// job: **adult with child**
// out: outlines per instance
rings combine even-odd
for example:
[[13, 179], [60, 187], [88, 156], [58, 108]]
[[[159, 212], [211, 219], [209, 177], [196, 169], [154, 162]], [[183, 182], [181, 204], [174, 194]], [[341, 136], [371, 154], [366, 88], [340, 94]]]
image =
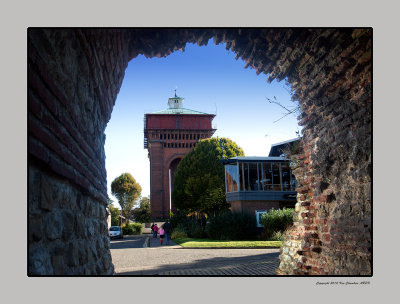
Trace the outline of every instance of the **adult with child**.
[[163, 230], [164, 228], [165, 242], [167, 246], [169, 243], [169, 238], [171, 231], [171, 223], [170, 225], [168, 218], [165, 223], [162, 226]]

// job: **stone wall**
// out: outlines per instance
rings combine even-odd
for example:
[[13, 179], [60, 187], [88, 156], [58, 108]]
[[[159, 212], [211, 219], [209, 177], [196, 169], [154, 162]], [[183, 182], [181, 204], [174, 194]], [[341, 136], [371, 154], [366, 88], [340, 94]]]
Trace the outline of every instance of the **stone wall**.
[[28, 143], [29, 207], [28, 222], [29, 258], [28, 275], [69, 275], [73, 274], [108, 275], [113, 273], [106, 224], [107, 189], [104, 146], [105, 138], [104, 131], [121, 84], [127, 63], [127, 50], [123, 52], [122, 45], [127, 49], [128, 40], [121, 32], [109, 33], [98, 31], [28, 29]]
[[113, 267], [109, 250], [110, 246], [108, 235], [107, 215], [105, 207], [89, 195], [85, 195], [78, 189], [66, 181], [42, 172], [38, 166], [31, 164], [29, 168], [29, 257], [28, 274], [36, 275], [113, 275]]
[[[29, 274], [112, 274], [109, 252], [105, 254], [100, 247], [107, 248], [102, 221], [103, 210], [88, 214], [73, 198], [61, 207], [62, 199], [55, 194], [54, 187], [88, 201], [93, 209], [105, 210], [107, 195], [104, 146], [104, 131], [108, 121], [129, 60], [140, 54], [150, 57], [166, 56], [190, 42], [205, 45], [212, 36], [216, 43], [226, 42], [227, 48], [233, 51], [258, 73], [269, 74], [269, 81], [287, 79], [292, 86], [294, 93], [293, 98], [300, 102], [302, 113], [298, 122], [304, 126], [303, 139], [304, 153], [299, 156], [299, 167], [295, 174], [300, 181], [296, 225], [289, 231], [283, 252], [294, 253], [296, 263], [281, 264], [281, 274], [309, 274], [372, 275], [371, 220], [371, 177], [372, 173], [371, 152], [372, 117], [371, 66], [372, 29], [176, 29], [172, 30], [154, 29], [28, 29], [28, 83], [29, 249]], [[71, 217], [80, 222], [90, 222], [85, 235], [78, 224], [70, 225], [69, 221]], [[52, 206], [47, 206], [49, 197], [53, 198]], [[93, 243], [99, 244], [95, 252]], [[76, 255], [83, 260], [76, 261]]]

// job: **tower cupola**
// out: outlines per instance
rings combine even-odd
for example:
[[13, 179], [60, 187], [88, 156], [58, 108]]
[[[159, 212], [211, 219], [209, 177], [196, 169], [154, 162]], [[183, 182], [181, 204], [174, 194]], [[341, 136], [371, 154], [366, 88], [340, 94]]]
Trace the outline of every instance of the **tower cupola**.
[[175, 89], [175, 96], [171, 98], [168, 99], [168, 104], [169, 108], [183, 108], [183, 106], [184, 98], [178, 97]]

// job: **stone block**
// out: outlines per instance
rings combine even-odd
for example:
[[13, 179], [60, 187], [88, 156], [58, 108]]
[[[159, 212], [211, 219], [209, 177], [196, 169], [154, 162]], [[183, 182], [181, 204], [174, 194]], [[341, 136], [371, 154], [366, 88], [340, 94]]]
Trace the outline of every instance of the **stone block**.
[[37, 242], [41, 240], [43, 236], [43, 227], [41, 218], [35, 217], [37, 218], [30, 218], [29, 221], [29, 242]]
[[59, 211], [53, 211], [45, 216], [44, 218], [44, 222], [45, 232], [48, 240], [55, 240], [61, 238], [64, 225], [62, 217]]
[[75, 266], [79, 265], [79, 257], [78, 244], [75, 242], [70, 242], [67, 247], [66, 250], [65, 254], [68, 266]]
[[64, 257], [61, 255], [51, 256], [52, 265], [54, 270], [54, 275], [64, 275], [66, 266], [64, 262]]
[[86, 223], [86, 228], [88, 233], [88, 237], [91, 238], [95, 235], [95, 229], [94, 225], [97, 224], [92, 220], [87, 220]]
[[95, 267], [96, 275], [104, 274], [103, 273], [104, 267], [101, 261], [100, 259], [99, 263], [98, 261]]
[[29, 178], [28, 200], [28, 204], [29, 216], [37, 215], [41, 214], [41, 211], [39, 207], [40, 206], [41, 196], [42, 191], [41, 190], [41, 173], [37, 171], [34, 167], [30, 165], [28, 170]]
[[88, 257], [86, 247], [86, 243], [84, 241], [80, 241], [77, 243], [78, 251], [79, 261], [79, 265], [84, 265], [88, 263]]
[[87, 198], [85, 207], [84, 208], [84, 215], [87, 217], [92, 217], [94, 214], [94, 206], [93, 201], [89, 198]]
[[86, 222], [85, 218], [82, 214], [77, 212], [75, 215], [75, 226], [74, 224], [75, 229], [75, 233], [76, 237], [81, 238], [85, 238], [86, 232]]
[[86, 195], [81, 195], [83, 194], [78, 193], [76, 197], [76, 203], [79, 210], [83, 215], [87, 207], [87, 199], [88, 199]]
[[52, 275], [53, 273], [53, 268], [51, 264], [51, 261], [49, 253], [45, 248], [39, 247], [40, 248], [31, 246], [29, 249], [29, 255], [28, 274], [31, 275]]
[[59, 208], [63, 208], [67, 209], [72, 210], [76, 209], [76, 193], [70, 186], [66, 185], [64, 185], [61, 189], [60, 197], [59, 202]]
[[49, 181], [47, 177], [43, 178], [41, 183], [42, 187], [41, 188], [42, 192], [41, 193], [40, 208], [43, 210], [47, 211], [51, 211], [52, 210], [54, 206], [54, 202], [52, 192], [52, 186]]

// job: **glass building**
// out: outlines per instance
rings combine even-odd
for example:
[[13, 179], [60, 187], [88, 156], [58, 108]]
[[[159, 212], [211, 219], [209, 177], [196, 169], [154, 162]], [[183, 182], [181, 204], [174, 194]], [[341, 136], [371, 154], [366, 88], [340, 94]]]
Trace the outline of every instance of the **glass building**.
[[224, 160], [225, 170], [225, 176], [226, 196], [227, 202], [231, 204], [232, 211], [237, 212], [247, 212], [255, 215], [258, 220], [260, 214], [267, 212], [271, 208], [276, 209], [286, 207], [293, 208], [296, 202], [297, 193], [295, 192], [296, 180], [290, 167], [290, 160], [283, 157], [236, 157]]

